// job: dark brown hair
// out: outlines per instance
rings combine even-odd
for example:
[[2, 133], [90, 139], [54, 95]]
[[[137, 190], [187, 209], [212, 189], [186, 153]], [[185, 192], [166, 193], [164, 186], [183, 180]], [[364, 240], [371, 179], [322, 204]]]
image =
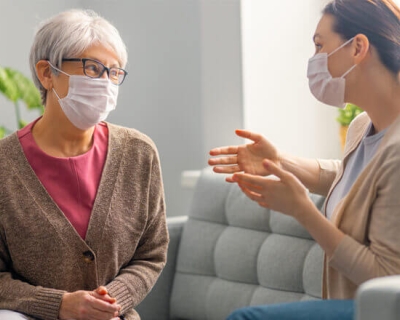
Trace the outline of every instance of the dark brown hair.
[[358, 34], [364, 34], [376, 49], [383, 64], [396, 75], [400, 72], [400, 8], [391, 0], [333, 0], [323, 9], [323, 14], [329, 14], [333, 16], [335, 20], [333, 30], [347, 40]]

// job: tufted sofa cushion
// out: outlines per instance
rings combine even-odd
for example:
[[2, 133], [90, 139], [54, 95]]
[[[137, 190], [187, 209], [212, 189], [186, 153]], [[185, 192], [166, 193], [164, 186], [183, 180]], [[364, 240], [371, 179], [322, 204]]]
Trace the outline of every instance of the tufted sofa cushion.
[[[236, 185], [225, 182], [224, 177], [214, 173], [209, 169], [204, 169], [197, 184], [188, 219], [184, 227], [180, 243], [170, 305], [171, 319], [212, 320], [225, 319], [228, 314], [235, 309], [243, 306], [313, 299], [320, 299], [323, 252], [304, 228], [291, 217], [261, 207], [247, 198]], [[310, 194], [315, 204], [321, 208], [325, 198]]]

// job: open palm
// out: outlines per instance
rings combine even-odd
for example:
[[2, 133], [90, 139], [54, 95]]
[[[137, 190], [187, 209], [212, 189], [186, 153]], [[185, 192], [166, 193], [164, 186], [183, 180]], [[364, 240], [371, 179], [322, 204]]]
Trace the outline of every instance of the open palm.
[[263, 166], [262, 162], [264, 159], [268, 159], [278, 165], [279, 165], [279, 157], [277, 149], [267, 140], [262, 135], [245, 130], [236, 130], [236, 134], [240, 137], [254, 141], [252, 143], [236, 146], [232, 146], [216, 148], [210, 151], [210, 156], [217, 156], [217, 157], [209, 159], [208, 163], [212, 166], [214, 166], [214, 171], [218, 173], [225, 173], [230, 174], [242, 171], [251, 174], [260, 175], [264, 176], [269, 174], [268, 170]]

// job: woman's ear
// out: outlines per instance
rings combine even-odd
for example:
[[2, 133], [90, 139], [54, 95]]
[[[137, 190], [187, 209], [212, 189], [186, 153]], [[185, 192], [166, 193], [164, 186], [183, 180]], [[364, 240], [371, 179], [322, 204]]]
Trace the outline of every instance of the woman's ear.
[[353, 41], [354, 53], [355, 64], [358, 64], [364, 60], [368, 54], [369, 53], [370, 45], [368, 38], [363, 34], [359, 34], [355, 36]]
[[41, 84], [47, 91], [52, 89], [53, 84], [52, 81], [52, 72], [49, 64], [47, 60], [39, 60], [36, 65], [36, 73], [39, 80]]

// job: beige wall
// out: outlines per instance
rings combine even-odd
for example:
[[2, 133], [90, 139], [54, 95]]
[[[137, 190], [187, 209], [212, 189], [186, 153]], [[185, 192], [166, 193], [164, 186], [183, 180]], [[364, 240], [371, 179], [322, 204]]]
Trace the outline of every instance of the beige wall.
[[336, 158], [341, 156], [338, 134], [338, 126], [335, 120], [338, 110], [322, 104], [316, 101], [309, 91], [308, 82], [306, 75], [308, 58], [312, 56], [314, 49], [312, 39], [323, 5], [328, 1], [314, 0], [285, 0], [275, 1], [253, 0], [241, 2], [242, 14], [243, 84], [244, 104], [244, 119], [246, 128], [262, 133], [281, 149], [301, 156], [314, 157]]

